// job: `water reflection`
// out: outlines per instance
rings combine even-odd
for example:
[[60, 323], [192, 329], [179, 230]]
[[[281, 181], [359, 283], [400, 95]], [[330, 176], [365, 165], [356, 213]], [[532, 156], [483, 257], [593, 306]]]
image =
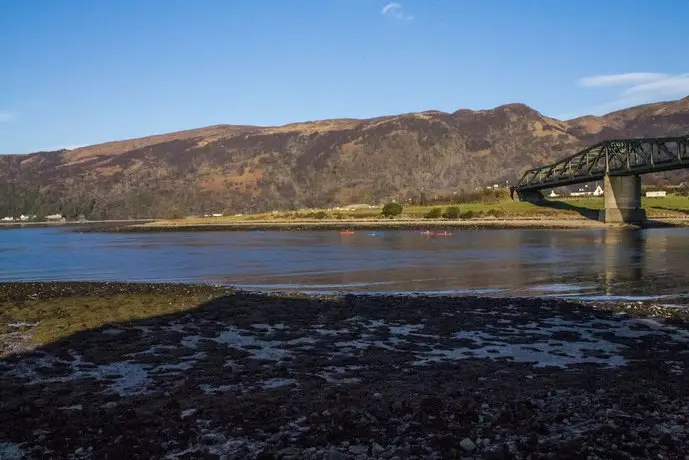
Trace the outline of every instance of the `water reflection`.
[[604, 294], [609, 296], [618, 295], [618, 286], [628, 286], [633, 289], [638, 289], [643, 278], [645, 255], [645, 238], [642, 230], [634, 230], [611, 229], [605, 232], [603, 239], [604, 268], [603, 275], [603, 286]]
[[257, 232], [148, 234], [136, 235], [77, 233], [56, 229], [30, 229], [8, 230], [0, 233], [0, 280], [114, 280], [211, 282], [268, 290], [379, 292], [491, 293], [502, 295], [642, 296], [685, 293], [689, 275], [685, 269], [689, 254], [689, 229], [595, 229], [554, 231], [532, 230], [482, 230], [457, 232], [450, 236], [432, 238], [413, 231], [386, 232], [381, 236], [368, 236], [367, 231], [344, 236], [336, 232]]

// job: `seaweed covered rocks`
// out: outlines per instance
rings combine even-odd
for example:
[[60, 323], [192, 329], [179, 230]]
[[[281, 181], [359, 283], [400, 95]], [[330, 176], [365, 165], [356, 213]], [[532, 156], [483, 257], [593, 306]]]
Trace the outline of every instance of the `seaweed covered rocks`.
[[[678, 310], [651, 305], [590, 305], [551, 299], [495, 299], [474, 297], [366, 296], [318, 297], [251, 294], [207, 287], [118, 285], [112, 290], [105, 285], [57, 284], [1, 288], [5, 334], [24, 334], [24, 347], [7, 351], [0, 362], [0, 448], [31, 458], [310, 458], [319, 459], [424, 458], [681, 458], [687, 454], [689, 410], [687, 385], [689, 330]], [[88, 304], [94, 313], [79, 324]], [[58, 332], [46, 333], [46, 324], [54, 326]]]

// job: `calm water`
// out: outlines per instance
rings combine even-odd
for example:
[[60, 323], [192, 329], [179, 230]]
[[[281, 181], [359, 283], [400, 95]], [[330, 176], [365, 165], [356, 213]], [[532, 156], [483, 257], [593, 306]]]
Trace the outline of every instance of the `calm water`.
[[476, 293], [495, 295], [545, 295], [634, 297], [659, 296], [684, 297], [689, 291], [689, 229], [607, 230], [596, 229], [557, 231], [527, 230], [484, 230], [455, 232], [451, 237], [428, 237], [414, 231], [393, 231], [375, 237], [364, 231], [342, 236], [337, 232], [217, 232], [146, 234], [79, 233], [67, 228], [0, 230], [0, 281], [33, 280], [80, 280], [183, 281], [233, 285], [249, 289], [289, 291]]

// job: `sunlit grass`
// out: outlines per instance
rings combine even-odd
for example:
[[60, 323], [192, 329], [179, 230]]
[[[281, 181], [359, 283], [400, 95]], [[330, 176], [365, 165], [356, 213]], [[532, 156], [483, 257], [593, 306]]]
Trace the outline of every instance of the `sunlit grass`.
[[14, 323], [39, 323], [30, 329], [34, 344], [46, 344], [68, 336], [76, 332], [100, 327], [107, 324], [127, 322], [154, 317], [193, 308], [213, 298], [212, 294], [181, 295], [177, 294], [146, 294], [141, 293], [106, 296], [82, 296], [6, 302], [0, 303], [0, 333], [5, 333], [17, 329], [8, 326]]
[[[516, 219], [553, 218], [580, 218], [582, 210], [596, 211], [604, 208], [604, 199], [600, 197], [584, 197], [580, 198], [554, 199], [552, 203], [569, 205], [569, 209], [544, 205], [538, 205], [527, 202], [513, 201], [509, 199], [491, 202], [451, 203], [422, 206], [405, 206], [403, 213], [397, 220], [412, 219], [422, 219], [433, 208], [445, 209], [450, 206], [459, 206], [461, 219], [500, 218]], [[381, 207], [354, 210], [338, 209], [314, 209], [294, 211], [281, 211], [233, 216], [207, 218], [195, 217], [173, 220], [162, 220], [143, 225], [146, 226], [180, 226], [215, 225], [241, 223], [319, 222], [373, 220], [384, 220]], [[682, 217], [689, 213], [689, 197], [679, 196], [669, 196], [658, 198], [642, 198], [642, 204], [650, 217]]]

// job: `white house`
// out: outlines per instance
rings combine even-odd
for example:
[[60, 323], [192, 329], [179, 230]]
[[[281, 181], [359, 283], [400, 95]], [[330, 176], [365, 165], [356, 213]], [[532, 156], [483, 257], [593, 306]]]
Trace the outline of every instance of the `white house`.
[[52, 215], [48, 215], [44, 218], [47, 220], [64, 220], [64, 217], [60, 214], [54, 214]]
[[584, 188], [580, 188], [578, 191], [570, 193], [570, 196], [601, 196], [605, 193], [603, 189], [599, 184], [594, 191], [585, 190]]
[[553, 190], [551, 190], [551, 193], [547, 196], [553, 198], [555, 197], [558, 197], [559, 195]]
[[2, 221], [6, 221], [6, 222], [10, 221], [14, 221], [14, 219], [15, 218], [7, 216], [9, 217], [4, 217], [3, 216]]

